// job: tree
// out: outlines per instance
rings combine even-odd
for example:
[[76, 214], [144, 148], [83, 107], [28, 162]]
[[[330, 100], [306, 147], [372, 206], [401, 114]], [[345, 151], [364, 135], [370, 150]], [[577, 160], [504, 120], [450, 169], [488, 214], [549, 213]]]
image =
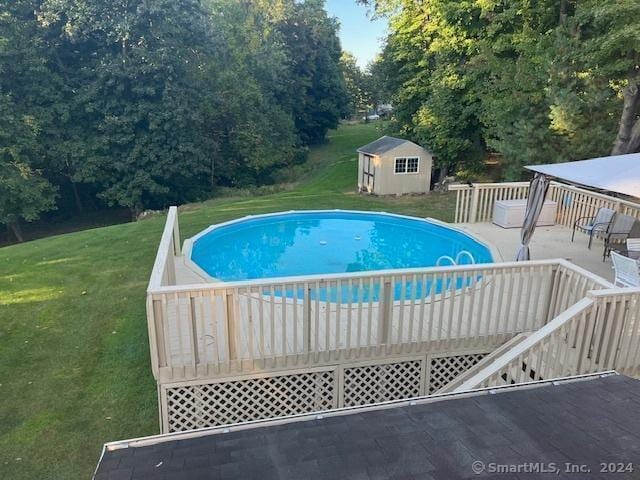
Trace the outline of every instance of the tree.
[[584, 56], [592, 74], [597, 77], [605, 78], [611, 84], [616, 85], [623, 101], [619, 115], [617, 134], [611, 151], [613, 155], [634, 152], [640, 150], [640, 22], [640, 3], [634, 0], [619, 0], [615, 2], [604, 2], [592, 0], [577, 2], [576, 17], [579, 31], [583, 41], [579, 53]]
[[[34, 2], [18, 1], [0, 9], [0, 223], [7, 225], [17, 239], [22, 242], [20, 222], [35, 220], [44, 212], [55, 208], [56, 189], [43, 177], [38, 166], [43, 164], [47, 147], [41, 143], [42, 137], [51, 124], [51, 116], [45, 102], [55, 94], [50, 86], [55, 85], [55, 77], [49, 78], [47, 68], [40, 59], [41, 45], [34, 29], [34, 24], [24, 20], [33, 17]], [[41, 85], [42, 80], [47, 78], [50, 82]]]
[[573, 2], [558, 0], [548, 0], [534, 4], [519, 0], [505, 4], [492, 5], [483, 10], [482, 17], [491, 19], [491, 27], [478, 43], [478, 53], [474, 61], [474, 70], [479, 73], [478, 90], [482, 105], [481, 120], [485, 126], [483, 134], [489, 147], [503, 155], [507, 179], [520, 179], [525, 175], [522, 165], [566, 161], [605, 155], [614, 133], [612, 120], [617, 102], [608, 82], [597, 78], [584, 53], [584, 46], [577, 29]]
[[298, 160], [303, 151], [297, 137], [292, 114], [281, 102], [280, 98], [286, 97], [289, 74], [285, 45], [276, 27], [283, 17], [284, 4], [278, 1], [238, 2], [234, 0], [216, 0], [211, 6], [218, 31], [224, 42], [215, 49], [213, 59], [206, 72], [208, 96], [207, 108], [212, 136], [217, 140], [216, 153], [213, 158], [216, 164], [214, 177], [217, 184], [234, 187], [268, 183], [273, 172]]
[[[218, 186], [248, 186], [272, 182], [278, 169], [303, 160], [308, 144], [320, 142], [345, 112], [347, 97], [339, 62], [341, 53], [335, 20], [328, 17], [320, 0], [120, 0], [108, 2], [101, 0], [16, 0], [0, 4], [0, 100], [8, 115], [1, 119], [4, 178], [32, 189], [30, 200], [43, 211], [51, 206], [49, 201], [36, 202], [37, 197], [50, 199], [58, 191], [63, 209], [73, 202], [80, 211], [85, 200], [96, 196], [102, 204], [127, 206], [135, 216], [142, 210], [208, 197]], [[20, 218], [36, 218], [31, 213]]]
[[352, 53], [344, 51], [340, 60], [341, 69], [349, 99], [349, 112], [351, 115], [361, 113], [366, 113], [375, 106], [373, 97], [371, 75], [367, 72], [363, 72], [357, 64], [355, 56]]
[[341, 48], [337, 34], [338, 26], [335, 19], [329, 18], [325, 10], [323, 0], [307, 0], [303, 2], [296, 2], [289, 0], [283, 20], [277, 26], [287, 47], [290, 83], [286, 98], [281, 98], [282, 104], [292, 112], [297, 131], [302, 145], [311, 145], [323, 141], [328, 130], [337, 127], [339, 119], [346, 114], [348, 106], [348, 98], [340, 68]]
[[[7, 225], [18, 241], [23, 241], [23, 237], [21, 232], [20, 221], [32, 221], [38, 219], [41, 213], [55, 208], [55, 188], [36, 171], [30, 168], [28, 164], [17, 161], [9, 161], [4, 157], [0, 162], [0, 223]], [[0, 151], [3, 157], [8, 153]]]
[[377, 106], [391, 103], [391, 98], [393, 93], [390, 89], [391, 78], [395, 75], [395, 72], [387, 70], [382, 56], [378, 55], [374, 60], [367, 65], [366, 72], [368, 75], [368, 85], [370, 90], [370, 94], [373, 104]]
[[386, 88], [393, 93], [395, 119], [404, 132], [430, 146], [441, 162], [461, 168], [479, 169], [484, 149], [502, 155], [505, 178], [518, 179], [525, 175], [522, 165], [563, 161], [605, 155], [615, 135], [615, 116], [620, 118], [614, 152], [633, 151], [640, 148], [638, 49], [639, 29], [634, 21], [640, 12], [640, 4], [633, 1], [611, 2], [563, 0], [462, 2], [451, 0], [373, 0], [378, 12], [391, 16], [390, 31], [380, 65], [386, 79]]
[[202, 67], [206, 64], [208, 41], [207, 13], [198, 0], [146, 2], [140, 0], [109, 2], [91, 0], [82, 4], [68, 0], [45, 0], [41, 12], [42, 21], [65, 54], [59, 57], [63, 69], [79, 72], [70, 81], [75, 87], [75, 105], [84, 122], [85, 132], [81, 140], [84, 146], [83, 157], [76, 174], [82, 181], [100, 185], [100, 196], [109, 204], [127, 206], [137, 215], [147, 204], [158, 205], [170, 198], [172, 189], [191, 184], [191, 192], [198, 190], [198, 179], [207, 172], [213, 144], [207, 132], [201, 106], [205, 100], [200, 80]]
[[550, 52], [554, 39], [552, 28], [557, 24], [558, 16], [553, 6], [554, 0], [540, 2], [534, 9], [524, 1], [518, 0], [504, 4], [490, 3], [479, 14], [480, 18], [491, 20], [484, 34], [480, 35], [476, 43], [477, 49], [472, 68], [475, 90], [481, 102], [479, 114], [483, 127], [483, 136], [490, 150], [502, 154], [507, 179], [519, 179], [523, 174], [522, 165], [564, 160], [559, 149], [559, 141], [549, 127], [550, 98], [546, 91], [549, 81]]
[[381, 59], [376, 65], [377, 74], [386, 79], [387, 85], [383, 90], [390, 92], [394, 110], [394, 118], [400, 131], [430, 149], [434, 153], [442, 176], [450, 169], [461, 168], [476, 169], [484, 148], [480, 132], [477, 100], [472, 91], [472, 86], [466, 66], [474, 51], [472, 40], [481, 23], [478, 18], [478, 9], [469, 2], [459, 2], [452, 0], [430, 0], [422, 2], [413, 2], [409, 0], [381, 0], [376, 3], [379, 12], [391, 12], [390, 32]]

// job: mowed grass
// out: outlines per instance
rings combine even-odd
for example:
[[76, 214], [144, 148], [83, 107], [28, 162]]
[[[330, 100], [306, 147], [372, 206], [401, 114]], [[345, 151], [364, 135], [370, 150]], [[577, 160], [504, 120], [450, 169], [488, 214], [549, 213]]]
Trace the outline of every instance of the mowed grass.
[[[118, 225], [48, 238], [0, 249], [0, 479], [90, 479], [104, 442], [158, 433], [156, 388], [150, 369], [145, 312], [145, 290], [164, 222], [164, 215], [139, 222]], [[311, 150], [309, 173], [291, 190], [258, 197], [223, 198], [181, 207], [180, 222], [183, 238], [193, 235], [208, 225], [244, 215], [284, 210], [334, 208], [388, 211], [451, 220], [453, 213], [453, 197], [448, 194], [394, 198], [376, 198], [356, 194], [356, 148], [380, 136], [378, 125], [343, 126], [331, 134], [328, 143]]]

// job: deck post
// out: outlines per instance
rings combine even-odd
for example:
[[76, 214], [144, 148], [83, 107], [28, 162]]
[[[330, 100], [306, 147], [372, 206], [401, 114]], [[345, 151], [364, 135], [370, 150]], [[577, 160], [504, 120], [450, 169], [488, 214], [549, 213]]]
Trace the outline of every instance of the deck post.
[[237, 360], [236, 330], [237, 328], [235, 314], [235, 295], [232, 293], [226, 293], [226, 313], [227, 330], [229, 350], [229, 361]]
[[176, 278], [175, 257], [173, 254], [167, 255], [166, 264], [166, 279], [162, 279], [169, 285], [176, 285]]
[[390, 328], [391, 310], [393, 305], [392, 292], [392, 285], [390, 280], [384, 280], [382, 295], [380, 299], [379, 312], [379, 343], [382, 345], [388, 345], [390, 342]]
[[177, 207], [169, 207], [174, 210], [175, 219], [173, 229], [173, 245], [174, 255], [177, 257], [181, 256], [181, 247], [180, 238], [179, 223], [178, 216]]
[[304, 289], [303, 300], [303, 341], [304, 349], [308, 355], [311, 351], [311, 289], [306, 285]]
[[157, 378], [160, 367], [167, 367], [167, 358], [165, 346], [165, 341], [164, 322], [163, 318], [164, 312], [162, 308], [162, 302], [149, 296], [149, 303], [147, 309], [148, 320], [149, 324], [150, 346], [152, 358], [152, 367], [154, 374]]
[[476, 184], [472, 184], [471, 201], [469, 216], [469, 223], [475, 223], [477, 219], [478, 199], [479, 194], [479, 190]]
[[544, 325], [552, 320], [556, 315], [555, 309], [553, 305], [555, 303], [558, 284], [561, 273], [557, 265], [553, 265], [551, 269], [549, 283], [546, 293], [546, 300], [544, 303], [543, 320], [542, 325]]
[[199, 355], [199, 351], [198, 332], [196, 324], [197, 313], [196, 312], [196, 299], [192, 296], [188, 297], [189, 302], [191, 330], [190, 334], [191, 336], [191, 347], [193, 351], [193, 362], [194, 370], [197, 371], [197, 368], [200, 362]]
[[613, 204], [613, 209], [617, 214], [622, 213], [622, 203], [619, 201], [615, 201], [614, 206]]

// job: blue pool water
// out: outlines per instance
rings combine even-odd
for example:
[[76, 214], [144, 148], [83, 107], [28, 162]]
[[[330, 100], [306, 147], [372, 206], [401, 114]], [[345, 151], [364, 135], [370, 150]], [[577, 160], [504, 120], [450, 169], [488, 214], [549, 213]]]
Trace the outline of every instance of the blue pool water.
[[[477, 263], [486, 263], [494, 261], [488, 248], [468, 235], [442, 225], [421, 219], [378, 213], [334, 211], [290, 212], [275, 215], [252, 217], [214, 228], [196, 239], [192, 247], [191, 259], [211, 276], [219, 280], [228, 281], [309, 275], [425, 267], [434, 266], [443, 254], [454, 258], [463, 250], [470, 252]], [[345, 297], [369, 296], [380, 297], [380, 287], [376, 286], [370, 291], [358, 292], [356, 286], [349, 292], [333, 292], [331, 297], [344, 293]], [[429, 285], [412, 285], [408, 281], [404, 286], [405, 296], [415, 288], [418, 296], [427, 290]], [[403, 286], [398, 283], [395, 287], [395, 299], [399, 296]], [[460, 263], [470, 263], [468, 256], [461, 256]], [[441, 291], [442, 285], [434, 286]]]

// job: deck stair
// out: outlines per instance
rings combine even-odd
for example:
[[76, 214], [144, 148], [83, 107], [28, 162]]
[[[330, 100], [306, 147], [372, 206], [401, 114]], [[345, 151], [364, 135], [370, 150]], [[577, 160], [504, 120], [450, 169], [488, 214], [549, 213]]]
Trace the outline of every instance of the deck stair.
[[452, 392], [466, 381], [491, 364], [492, 362], [506, 353], [512, 348], [527, 338], [531, 334], [527, 332], [528, 333], [522, 333], [515, 336], [484, 357], [482, 360], [458, 376], [445, 386], [435, 392], [437, 394]]
[[[502, 376], [506, 384], [519, 383], [515, 379], [519, 379], [524, 372], [526, 381], [545, 380], [543, 376], [538, 374], [536, 370], [538, 369], [542, 372], [549, 372], [546, 378], [558, 378], [572, 374], [572, 369], [580, 363], [579, 352], [577, 348], [573, 345], [566, 346], [566, 339], [561, 339], [552, 344], [547, 344], [543, 346], [541, 352], [531, 352], [522, 362], [519, 366], [515, 365], [510, 369], [509, 373]], [[561, 347], [564, 351], [561, 357], [558, 351]], [[590, 361], [590, 353], [589, 356], [581, 361]], [[600, 362], [595, 361], [594, 365], [598, 366]], [[563, 345], [557, 345], [560, 341]]]

